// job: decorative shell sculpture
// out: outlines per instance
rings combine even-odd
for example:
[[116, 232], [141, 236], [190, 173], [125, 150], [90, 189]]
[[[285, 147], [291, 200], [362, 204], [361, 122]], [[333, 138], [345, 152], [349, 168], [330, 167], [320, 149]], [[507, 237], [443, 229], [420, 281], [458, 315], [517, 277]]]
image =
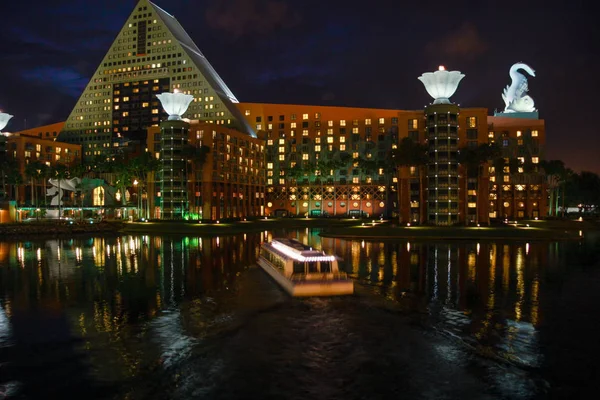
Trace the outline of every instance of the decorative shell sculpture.
[[190, 104], [194, 98], [193, 96], [178, 92], [176, 93], [164, 93], [157, 95], [157, 97], [161, 103], [164, 109], [169, 115], [168, 119], [169, 121], [178, 120], [182, 120], [181, 116], [186, 112]]
[[424, 73], [418, 78], [424, 85], [427, 91], [434, 99], [434, 104], [451, 104], [449, 99], [456, 91], [460, 82], [464, 77], [466, 76], [459, 71], [448, 71], [442, 66], [440, 66], [438, 71]]
[[0, 132], [5, 128], [9, 121], [9, 120], [14, 116], [6, 113], [0, 113]]

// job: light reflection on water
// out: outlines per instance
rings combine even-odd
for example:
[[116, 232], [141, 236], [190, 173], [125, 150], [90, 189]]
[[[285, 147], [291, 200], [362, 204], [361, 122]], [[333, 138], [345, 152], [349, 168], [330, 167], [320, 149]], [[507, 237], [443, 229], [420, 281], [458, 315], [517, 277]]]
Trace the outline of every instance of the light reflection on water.
[[[213, 238], [131, 236], [8, 243], [0, 243], [0, 348], [28, 349], [41, 343], [65, 343], [72, 353], [83, 354], [95, 380], [108, 383], [143, 378], [157, 369], [179, 368], [189, 360], [199, 358], [196, 353], [206, 340], [236, 326], [236, 313], [249, 311], [252, 302], [271, 304], [278, 295], [251, 288], [249, 297], [240, 300], [240, 290], [255, 285], [250, 282], [241, 283], [249, 265], [255, 264], [259, 243], [284, 233], [265, 232]], [[586, 265], [599, 265], [593, 246], [580, 248], [575, 244], [553, 243], [454, 242], [450, 243], [413, 241], [375, 242], [321, 238], [315, 231], [299, 230], [287, 234], [313, 247], [343, 257], [345, 270], [356, 279], [358, 296], [342, 299], [340, 304], [364, 303], [400, 311], [486, 357], [505, 360], [522, 367], [543, 370], [545, 357], [541, 335], [548, 335], [546, 319], [554, 323], [553, 308], [543, 306], [558, 295], [552, 282], [568, 278], [567, 259], [580, 257], [576, 251], [584, 251]], [[451, 363], [463, 353], [453, 345], [437, 344], [436, 350]], [[220, 358], [214, 357], [207, 374], [219, 374], [223, 366]], [[47, 338], [48, 327], [56, 330], [55, 334]]]

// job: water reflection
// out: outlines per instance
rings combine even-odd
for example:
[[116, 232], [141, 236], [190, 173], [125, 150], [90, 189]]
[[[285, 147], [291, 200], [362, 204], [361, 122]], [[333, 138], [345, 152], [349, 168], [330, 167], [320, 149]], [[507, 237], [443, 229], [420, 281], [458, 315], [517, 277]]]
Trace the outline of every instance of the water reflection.
[[[273, 294], [254, 282], [246, 283], [252, 290], [247, 298], [239, 295], [248, 266], [254, 265], [260, 243], [281, 235], [294, 237], [315, 248], [334, 253], [343, 258], [346, 271], [358, 281], [357, 296], [328, 302], [308, 303], [330, 311], [333, 303], [341, 307], [342, 317], [357, 320], [351, 334], [360, 339], [363, 324], [376, 323], [385, 326], [398, 318], [393, 312], [385, 316], [389, 321], [365, 321], [367, 317], [353, 312], [356, 304], [391, 307], [415, 316], [419, 322], [463, 343], [481, 354], [506, 360], [523, 367], [542, 370], [550, 368], [545, 360], [554, 360], [552, 365], [562, 365], [569, 354], [547, 352], [550, 343], [568, 342], [555, 327], [564, 327], [568, 319], [555, 317], [564, 299], [562, 282], [567, 281], [575, 266], [598, 267], [598, 245], [593, 243], [439, 242], [402, 241], [390, 242], [349, 241], [319, 237], [318, 231], [304, 229], [292, 232], [264, 232], [223, 237], [167, 237], [135, 236], [0, 243], [0, 364], [9, 365], [0, 380], [0, 387], [19, 387], [33, 398], [48, 386], [48, 375], [41, 367], [33, 376], [25, 367], [31, 353], [44, 362], [70, 365], [68, 369], [59, 369], [66, 377], [75, 369], [83, 372], [79, 375], [81, 389], [91, 386], [89, 381], [109, 383], [142, 380], [154, 371], [180, 368], [212, 336], [221, 334], [223, 326], [234, 320], [234, 313], [247, 309], [249, 300], [266, 303]], [[223, 366], [218, 352], [211, 357], [210, 374], [219, 374]], [[437, 349], [451, 361], [458, 356], [452, 345], [440, 345]], [[587, 318], [582, 329], [597, 333], [597, 326]], [[280, 320], [278, 316], [265, 330], [278, 330]], [[591, 298], [599, 291], [587, 289], [582, 298]], [[572, 308], [585, 312], [587, 301]], [[282, 332], [281, 337], [293, 336], [298, 330]], [[591, 268], [583, 280], [593, 282]], [[286, 310], [283, 314], [299, 314], [299, 310]], [[138, 385], [136, 398], [144, 398]]]

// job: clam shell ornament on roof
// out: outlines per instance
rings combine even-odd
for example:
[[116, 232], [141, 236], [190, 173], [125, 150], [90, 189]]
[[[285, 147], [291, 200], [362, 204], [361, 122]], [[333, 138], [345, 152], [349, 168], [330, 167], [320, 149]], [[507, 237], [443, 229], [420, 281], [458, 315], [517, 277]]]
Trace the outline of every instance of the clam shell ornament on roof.
[[434, 72], [428, 72], [424, 73], [418, 78], [424, 85], [429, 95], [434, 98], [434, 104], [451, 104], [449, 99], [456, 91], [460, 82], [465, 75], [458, 71], [448, 71], [441, 65], [439, 70]]
[[0, 131], [5, 128], [9, 121], [9, 120], [14, 116], [6, 113], [0, 113]]
[[182, 120], [181, 116], [186, 112], [190, 104], [194, 98], [193, 96], [178, 92], [176, 93], [163, 93], [156, 96], [160, 101], [164, 109], [169, 115], [168, 119], [169, 121], [178, 120]]

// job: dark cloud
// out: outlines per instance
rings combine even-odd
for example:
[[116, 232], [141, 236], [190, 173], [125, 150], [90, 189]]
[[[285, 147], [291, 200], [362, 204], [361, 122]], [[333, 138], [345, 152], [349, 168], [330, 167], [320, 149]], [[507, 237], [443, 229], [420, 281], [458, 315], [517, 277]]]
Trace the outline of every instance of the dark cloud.
[[465, 23], [457, 29], [446, 33], [442, 35], [437, 39], [430, 42], [425, 45], [425, 51], [428, 56], [440, 56], [453, 59], [472, 60], [487, 52], [489, 47], [479, 32], [476, 26], [471, 23]]
[[301, 19], [300, 13], [292, 8], [287, 2], [279, 0], [219, 0], [213, 2], [207, 9], [205, 13], [207, 23], [212, 28], [227, 32], [231, 36], [236, 38], [249, 34], [265, 34], [270, 33], [279, 29], [293, 27], [300, 23]]

